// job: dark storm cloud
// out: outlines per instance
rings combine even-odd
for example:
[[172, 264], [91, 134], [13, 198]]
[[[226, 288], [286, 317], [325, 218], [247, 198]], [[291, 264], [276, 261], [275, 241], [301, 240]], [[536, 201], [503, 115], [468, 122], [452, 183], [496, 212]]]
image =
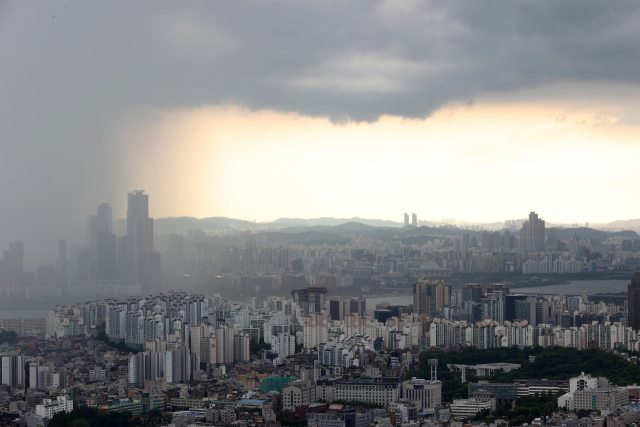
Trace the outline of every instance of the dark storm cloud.
[[43, 238], [52, 249], [58, 237], [81, 238], [77, 226], [97, 203], [108, 200], [120, 208], [124, 200], [122, 175], [113, 141], [118, 124], [135, 108], [169, 109], [226, 103], [343, 120], [374, 120], [384, 114], [423, 118], [447, 102], [469, 102], [482, 92], [500, 92], [562, 81], [615, 81], [637, 83], [639, 78], [640, 5], [635, 2], [536, 1], [332, 2], [193, 2], [126, 2], [24, 1], [0, 4], [0, 167], [2, 211], [0, 218], [0, 241]]

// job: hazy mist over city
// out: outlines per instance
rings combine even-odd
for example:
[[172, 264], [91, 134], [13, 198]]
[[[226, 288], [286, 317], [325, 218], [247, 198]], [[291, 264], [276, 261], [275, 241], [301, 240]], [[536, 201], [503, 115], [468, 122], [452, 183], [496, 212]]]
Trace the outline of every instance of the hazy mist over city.
[[601, 223], [638, 218], [634, 171], [638, 147], [638, 5], [634, 2], [601, 3], [597, 2], [314, 2], [218, 3], [49, 1], [45, 3], [9, 1], [0, 4], [0, 51], [2, 55], [0, 105], [0, 172], [3, 179], [0, 242], [25, 241], [28, 268], [55, 258], [58, 238], [74, 243], [84, 242], [86, 217], [102, 202], [111, 203], [114, 219], [126, 218], [126, 194], [135, 189], [147, 190], [152, 217], [223, 217], [262, 221], [284, 218], [377, 218], [396, 221], [403, 211], [417, 212], [421, 219], [438, 220], [445, 218], [487, 223], [522, 217], [535, 208], [556, 223]]
[[640, 156], [640, 1], [475, 0], [171, 1], [0, 0], [0, 387], [0, 425], [17, 427], [188, 426], [245, 427], [617, 427], [640, 425], [640, 207], [638, 171]]

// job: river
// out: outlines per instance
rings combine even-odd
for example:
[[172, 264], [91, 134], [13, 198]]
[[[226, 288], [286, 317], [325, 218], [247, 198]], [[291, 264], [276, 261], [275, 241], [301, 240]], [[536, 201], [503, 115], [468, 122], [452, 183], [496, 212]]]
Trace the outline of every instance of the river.
[[629, 280], [586, 280], [584, 281], [573, 281], [565, 285], [557, 285], [536, 287], [518, 288], [511, 289], [511, 293], [528, 293], [551, 294], [585, 294], [626, 292]]
[[[513, 288], [509, 291], [513, 294], [522, 293], [533, 293], [546, 295], [565, 294], [585, 294], [626, 292], [629, 280], [585, 280], [583, 281], [572, 281], [564, 285], [559, 285], [519, 288]], [[387, 301], [392, 305], [406, 305], [413, 304], [413, 296], [409, 295], [407, 296], [385, 297], [366, 297], [366, 312], [373, 317], [376, 304]]]
[[[515, 288], [511, 289], [511, 293], [534, 293], [547, 295], [556, 294], [583, 294], [606, 293], [615, 293], [627, 291], [628, 280], [587, 280], [583, 281], [573, 281], [564, 285], [560, 285], [520, 288]], [[366, 312], [373, 317], [376, 304], [383, 302], [387, 302], [391, 305], [406, 305], [413, 304], [413, 295], [405, 295], [406, 296], [370, 297], [366, 297]], [[11, 310], [7, 311], [0, 311], [0, 319], [25, 318], [47, 318], [49, 310]]]

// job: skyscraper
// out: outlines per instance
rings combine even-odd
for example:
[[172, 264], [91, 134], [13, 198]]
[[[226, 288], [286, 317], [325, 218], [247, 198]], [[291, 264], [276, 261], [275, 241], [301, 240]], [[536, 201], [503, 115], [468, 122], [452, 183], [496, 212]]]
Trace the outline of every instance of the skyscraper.
[[557, 228], [554, 227], [547, 230], [546, 231], [546, 246], [548, 250], [552, 251], [556, 251], [558, 247], [558, 239]]
[[21, 242], [14, 242], [9, 244], [9, 248], [7, 251], [3, 251], [3, 256], [0, 281], [19, 283], [22, 279], [24, 268], [24, 244]]
[[98, 279], [115, 279], [117, 276], [117, 271], [116, 267], [117, 263], [116, 254], [117, 240], [115, 234], [104, 231], [98, 230], [96, 234], [96, 275]]
[[483, 288], [481, 284], [473, 283], [469, 283], [464, 285], [462, 289], [461, 294], [462, 301], [480, 302], [484, 296], [484, 292]]
[[640, 330], [640, 271], [635, 271], [632, 276], [631, 282], [628, 286], [628, 321], [627, 326], [630, 327], [634, 330]]
[[68, 284], [68, 272], [67, 249], [67, 244], [66, 240], [59, 240], [58, 253], [59, 251], [59, 264], [58, 268], [59, 268], [60, 285], [64, 290]]
[[409, 217], [408, 213], [404, 213], [404, 226], [408, 226], [409, 224]]
[[443, 280], [439, 280], [433, 281], [420, 278], [414, 286], [414, 309], [418, 315], [425, 314], [432, 317], [436, 312], [440, 312], [443, 306], [449, 306], [451, 301], [451, 288], [450, 284], [446, 284]]
[[127, 254], [127, 265], [128, 279], [133, 283], [141, 283], [141, 277], [142, 265], [145, 260], [145, 256], [153, 251], [153, 219], [149, 218], [148, 201], [148, 195], [143, 194], [145, 190], [136, 190], [128, 194], [127, 225], [127, 242], [126, 246]]
[[417, 227], [417, 215], [414, 213], [412, 213], [412, 225], [416, 227]]
[[309, 315], [309, 313], [318, 313], [325, 308], [325, 300], [327, 292], [327, 288], [313, 287], [309, 286], [308, 288], [304, 289], [292, 290], [291, 293], [295, 302], [296, 302], [303, 311], [304, 315]]
[[545, 252], [545, 221], [539, 218], [535, 212], [530, 212], [528, 221], [525, 221], [521, 229], [521, 246], [524, 252]]
[[97, 206], [97, 215], [90, 215], [87, 219], [87, 244], [95, 264], [95, 274], [98, 279], [112, 279], [116, 277], [116, 236], [112, 232], [112, 210], [108, 203], [103, 203]]
[[108, 203], [103, 203], [97, 207], [97, 224], [98, 230], [105, 231], [112, 234], [112, 210]]

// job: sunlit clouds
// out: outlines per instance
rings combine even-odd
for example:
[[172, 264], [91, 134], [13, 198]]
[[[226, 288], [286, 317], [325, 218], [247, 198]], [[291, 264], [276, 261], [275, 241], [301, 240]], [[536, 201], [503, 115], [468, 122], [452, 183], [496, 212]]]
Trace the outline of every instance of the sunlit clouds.
[[[540, 99], [530, 102], [536, 91], [528, 90], [497, 98], [487, 96], [469, 105], [448, 105], [424, 120], [384, 116], [375, 122], [333, 123], [325, 118], [314, 118], [265, 110], [253, 111], [234, 106], [138, 112], [123, 126], [118, 145], [126, 163], [123, 185], [130, 189], [132, 183], [154, 195], [152, 203], [155, 216], [222, 216], [268, 221], [281, 217], [348, 217], [359, 215], [396, 220], [402, 212], [415, 212], [425, 219], [456, 217], [476, 221], [499, 221], [505, 218], [516, 218], [535, 208], [553, 221], [611, 221], [621, 216], [621, 212], [638, 210], [638, 202], [628, 195], [635, 191], [634, 166], [640, 157], [639, 130], [633, 123], [636, 88], [625, 87], [626, 95], [613, 106], [601, 92], [603, 88], [560, 101], [552, 96], [554, 87], [539, 88]], [[620, 87], [610, 86], [608, 91], [621, 91]]]

